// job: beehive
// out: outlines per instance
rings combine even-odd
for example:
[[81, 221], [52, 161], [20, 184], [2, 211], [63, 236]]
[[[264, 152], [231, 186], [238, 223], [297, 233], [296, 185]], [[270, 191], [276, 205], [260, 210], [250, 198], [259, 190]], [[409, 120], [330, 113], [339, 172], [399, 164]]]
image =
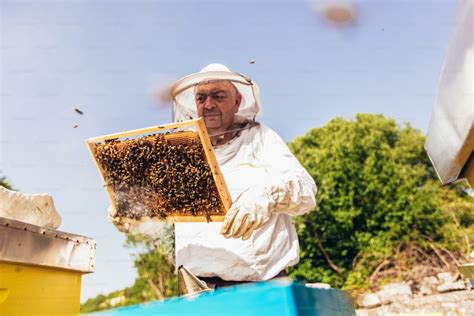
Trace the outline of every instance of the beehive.
[[82, 275], [94, 272], [95, 266], [96, 242], [91, 238], [51, 229], [45, 228], [27, 223], [0, 217], [0, 316], [57, 315], [78, 315], [80, 310], [80, 299]]
[[[231, 203], [230, 196], [215, 158], [211, 143], [202, 119], [187, 121], [112, 134], [88, 139], [86, 143], [104, 183], [110, 202], [115, 208], [122, 222], [133, 222], [152, 219], [157, 221], [184, 222], [222, 221]], [[125, 149], [132, 151], [131, 146], [140, 159], [120, 154]], [[115, 175], [115, 165], [121, 165], [121, 159], [127, 160], [127, 168], [117, 168], [119, 175]], [[112, 150], [119, 153], [114, 159], [109, 161], [104, 158]], [[168, 157], [180, 157], [179, 163]]]

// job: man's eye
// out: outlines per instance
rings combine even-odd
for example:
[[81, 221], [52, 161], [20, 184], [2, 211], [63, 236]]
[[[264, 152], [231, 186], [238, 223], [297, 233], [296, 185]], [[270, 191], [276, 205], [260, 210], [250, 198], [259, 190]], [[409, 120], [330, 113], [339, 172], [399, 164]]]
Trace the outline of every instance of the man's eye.
[[224, 95], [216, 95], [215, 94], [214, 99], [219, 100], [223, 100], [227, 97]]
[[196, 100], [197, 102], [201, 103], [205, 101], [206, 97], [202, 95], [198, 96], [197, 95]]

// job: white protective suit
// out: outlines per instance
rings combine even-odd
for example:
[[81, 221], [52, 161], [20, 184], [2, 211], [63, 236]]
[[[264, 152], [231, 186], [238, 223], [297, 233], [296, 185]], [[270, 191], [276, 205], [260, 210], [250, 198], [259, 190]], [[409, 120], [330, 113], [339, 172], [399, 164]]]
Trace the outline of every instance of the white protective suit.
[[284, 269], [297, 263], [299, 259], [299, 246], [296, 231], [290, 216], [300, 215], [314, 209], [316, 186], [312, 178], [292, 154], [281, 138], [271, 128], [258, 124], [252, 124], [261, 111], [258, 86], [250, 79], [242, 75], [231, 72], [223, 65], [211, 64], [200, 72], [178, 80], [172, 91], [174, 99], [173, 111], [174, 121], [178, 121], [196, 118], [197, 112], [194, 97], [194, 87], [198, 82], [217, 80], [230, 80], [242, 95], [242, 101], [235, 119], [242, 122], [249, 120], [250, 124], [228, 143], [213, 147], [216, 157], [234, 204], [247, 207], [254, 202], [256, 206], [268, 208], [269, 219], [246, 240], [232, 238], [226, 239], [219, 233], [222, 223], [175, 223], [176, 249], [176, 266], [183, 265], [194, 274], [201, 277], [217, 276], [224, 280], [241, 281], [250, 281], [267, 280], [275, 276]]

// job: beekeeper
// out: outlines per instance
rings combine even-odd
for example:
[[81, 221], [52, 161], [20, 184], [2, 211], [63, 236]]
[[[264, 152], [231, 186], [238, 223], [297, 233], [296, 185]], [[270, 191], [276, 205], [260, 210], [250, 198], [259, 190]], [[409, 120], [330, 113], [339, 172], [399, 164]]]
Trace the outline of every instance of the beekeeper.
[[[273, 130], [255, 121], [261, 111], [258, 85], [246, 76], [230, 71], [225, 65], [211, 64], [204, 68], [200, 72], [187, 76], [177, 81], [172, 90], [173, 100], [173, 121], [183, 121], [203, 116], [219, 166], [229, 190], [233, 203], [226, 215], [224, 222], [198, 223], [175, 223], [176, 266], [183, 265], [194, 274], [208, 283], [220, 286], [240, 281], [257, 281], [270, 279], [278, 275], [288, 267], [296, 264], [299, 259], [299, 244], [292, 217], [306, 213], [315, 207], [316, 186], [312, 178], [292, 154], [283, 140]], [[127, 228], [140, 231], [140, 227]]]

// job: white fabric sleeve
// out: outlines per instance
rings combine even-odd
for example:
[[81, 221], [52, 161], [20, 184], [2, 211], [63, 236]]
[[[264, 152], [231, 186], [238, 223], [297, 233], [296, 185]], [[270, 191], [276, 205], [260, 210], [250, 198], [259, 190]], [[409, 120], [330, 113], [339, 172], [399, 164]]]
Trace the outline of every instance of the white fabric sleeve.
[[264, 194], [275, 201], [274, 212], [287, 214], [292, 216], [301, 215], [310, 211], [316, 206], [315, 196], [317, 191], [316, 185], [313, 179], [291, 152], [281, 137], [268, 127], [262, 126], [263, 140], [263, 163], [266, 169], [267, 179], [265, 182]]

